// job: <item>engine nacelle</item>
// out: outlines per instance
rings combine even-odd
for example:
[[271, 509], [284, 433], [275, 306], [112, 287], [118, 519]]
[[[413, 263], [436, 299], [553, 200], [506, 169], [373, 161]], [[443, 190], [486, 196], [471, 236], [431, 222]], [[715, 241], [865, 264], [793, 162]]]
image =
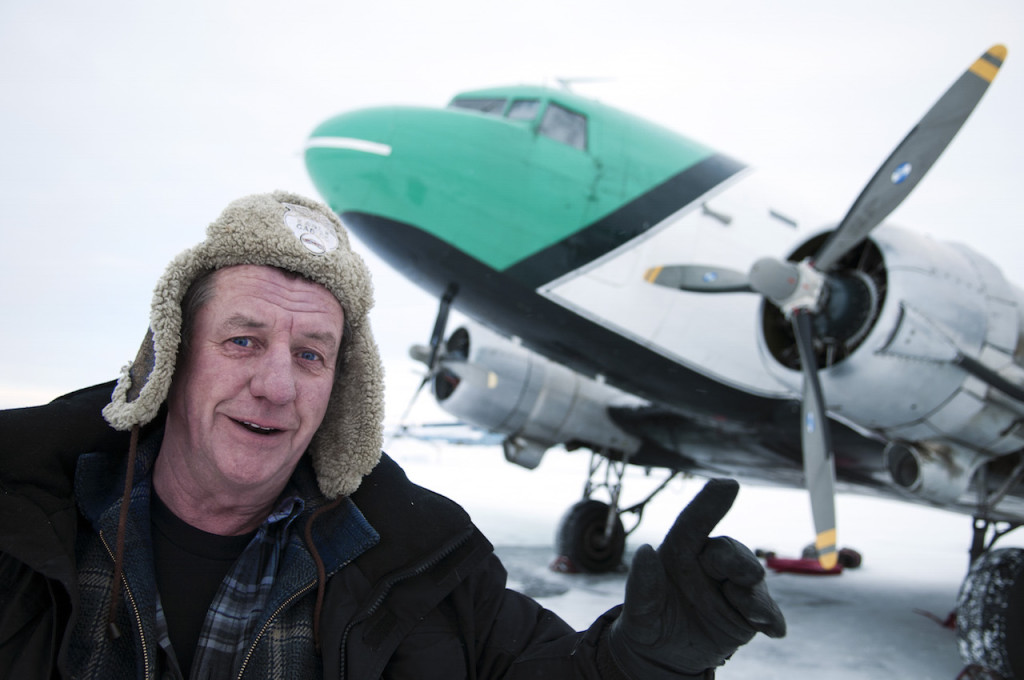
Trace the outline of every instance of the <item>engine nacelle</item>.
[[[1020, 290], [1006, 281], [996, 266], [965, 246], [940, 242], [896, 228], [880, 226], [865, 243], [852, 251], [829, 273], [832, 298], [816, 319], [818, 337], [828, 339], [817, 344], [819, 374], [829, 411], [849, 423], [903, 445], [892, 450], [892, 471], [917, 469], [912, 484], [906, 474], [896, 482], [934, 500], [950, 500], [966, 490], [975, 469], [983, 460], [1024, 449], [1024, 404], [968, 372], [956, 361], [963, 356], [973, 359], [1014, 386], [1024, 385], [1021, 357], [1023, 297]], [[797, 393], [803, 381], [788, 325], [773, 306], [763, 306], [762, 348], [771, 356], [772, 371]], [[816, 251], [823, 237], [819, 236], [798, 249], [793, 260]]]
[[641, 400], [611, 386], [575, 372], [486, 329], [461, 327], [449, 337], [433, 386], [435, 397], [442, 408], [461, 420], [486, 429], [508, 435], [504, 443], [505, 456], [511, 461], [530, 468], [536, 467], [545, 451], [553, 445], [571, 443], [628, 455], [639, 450], [640, 440], [622, 430], [608, 417], [608, 406], [641, 405]]
[[953, 445], [907, 444], [892, 442], [885, 449], [886, 465], [894, 482], [899, 487], [933, 501], [941, 503], [953, 503], [968, 491], [975, 471], [986, 460], [986, 456], [976, 451]]

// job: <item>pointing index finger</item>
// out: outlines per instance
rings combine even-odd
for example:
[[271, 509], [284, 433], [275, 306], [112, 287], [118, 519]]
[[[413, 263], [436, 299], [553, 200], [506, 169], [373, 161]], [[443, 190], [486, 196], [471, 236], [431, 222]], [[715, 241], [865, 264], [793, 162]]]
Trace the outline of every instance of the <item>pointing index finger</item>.
[[669, 556], [696, 555], [702, 548], [709, 535], [730, 509], [739, 490], [739, 485], [734, 479], [716, 478], [708, 481], [703, 488], [680, 513], [661, 546], [658, 552], [667, 552]]

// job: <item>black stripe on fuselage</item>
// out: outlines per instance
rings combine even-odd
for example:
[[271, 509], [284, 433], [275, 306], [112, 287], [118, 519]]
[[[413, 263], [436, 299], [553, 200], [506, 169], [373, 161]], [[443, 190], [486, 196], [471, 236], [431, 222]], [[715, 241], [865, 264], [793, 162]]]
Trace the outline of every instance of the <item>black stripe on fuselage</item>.
[[520, 337], [525, 345], [586, 375], [603, 374], [612, 384], [660, 403], [681, 405], [686, 410], [742, 421], [757, 420], [767, 423], [776, 420], [775, 411], [788, 401], [761, 397], [728, 387], [700, 373], [689, 369], [551, 301], [504, 273], [498, 272], [420, 229], [386, 218], [358, 213], [343, 213], [342, 220], [358, 237], [395, 269], [437, 298], [453, 283], [458, 289], [453, 306], [469, 316], [508, 334]]
[[531, 289], [535, 289], [601, 257], [647, 231], [745, 168], [743, 164], [723, 155], [715, 154], [701, 161], [577, 232], [507, 268], [505, 273]]

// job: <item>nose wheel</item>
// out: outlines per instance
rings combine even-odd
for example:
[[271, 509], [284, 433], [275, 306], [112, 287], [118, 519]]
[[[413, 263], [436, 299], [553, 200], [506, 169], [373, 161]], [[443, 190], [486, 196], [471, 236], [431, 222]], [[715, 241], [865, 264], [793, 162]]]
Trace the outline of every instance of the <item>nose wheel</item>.
[[[639, 526], [645, 506], [679, 473], [671, 472], [665, 480], [643, 500], [625, 509], [620, 509], [619, 504], [623, 476], [628, 462], [628, 455], [618, 460], [609, 459], [607, 452], [592, 451], [591, 459], [583, 499], [570, 507], [561, 520], [556, 537], [557, 558], [550, 568], [561, 573], [604, 573], [619, 570], [622, 566], [626, 537]], [[637, 520], [627, 532], [620, 517], [626, 513], [634, 514]], [[611, 501], [604, 502], [591, 497], [598, 489], [604, 489]], [[603, 469], [603, 481], [599, 474]]]
[[572, 573], [579, 572], [602, 573], [616, 570], [621, 565], [625, 547], [625, 530], [614, 506], [594, 499], [584, 499], [571, 506], [561, 520], [555, 545], [559, 555], [555, 570]]

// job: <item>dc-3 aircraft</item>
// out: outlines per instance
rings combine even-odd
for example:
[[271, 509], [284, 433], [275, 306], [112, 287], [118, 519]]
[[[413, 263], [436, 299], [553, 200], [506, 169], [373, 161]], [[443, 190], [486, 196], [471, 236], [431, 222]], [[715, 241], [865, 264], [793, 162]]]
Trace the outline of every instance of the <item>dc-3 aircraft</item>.
[[[567, 512], [559, 531], [559, 549], [581, 570], [602, 571], [619, 565], [626, 540], [621, 515], [618, 496], [625, 464], [707, 475], [731, 475], [809, 489], [821, 567], [837, 563], [834, 484], [940, 507], [974, 516], [973, 567], [960, 594], [958, 621], [963, 656], [1013, 677], [1024, 678], [1024, 648], [1017, 639], [1024, 621], [1024, 550], [992, 548], [997, 538], [1024, 522], [1024, 292], [975, 251], [881, 224], [919, 182], [962, 126], [999, 70], [1007, 51], [997, 44], [976, 60], [899, 144], [840, 221], [778, 257], [770, 255], [792, 238], [799, 215], [760, 190], [753, 172], [735, 159], [627, 113], [566, 91], [533, 87], [494, 88], [457, 94], [446, 109], [386, 107], [347, 112], [325, 121], [312, 133], [304, 156], [317, 190], [360, 239], [411, 280], [441, 300], [429, 346], [414, 348], [440, 405], [462, 421], [502, 435], [507, 459], [532, 469], [551, 446], [590, 448], [595, 454], [584, 499]], [[488, 328], [461, 327], [443, 339], [452, 306]], [[758, 259], [742, 251], [758, 240], [775, 244]], [[609, 490], [609, 504], [589, 496], [601, 485]]]

